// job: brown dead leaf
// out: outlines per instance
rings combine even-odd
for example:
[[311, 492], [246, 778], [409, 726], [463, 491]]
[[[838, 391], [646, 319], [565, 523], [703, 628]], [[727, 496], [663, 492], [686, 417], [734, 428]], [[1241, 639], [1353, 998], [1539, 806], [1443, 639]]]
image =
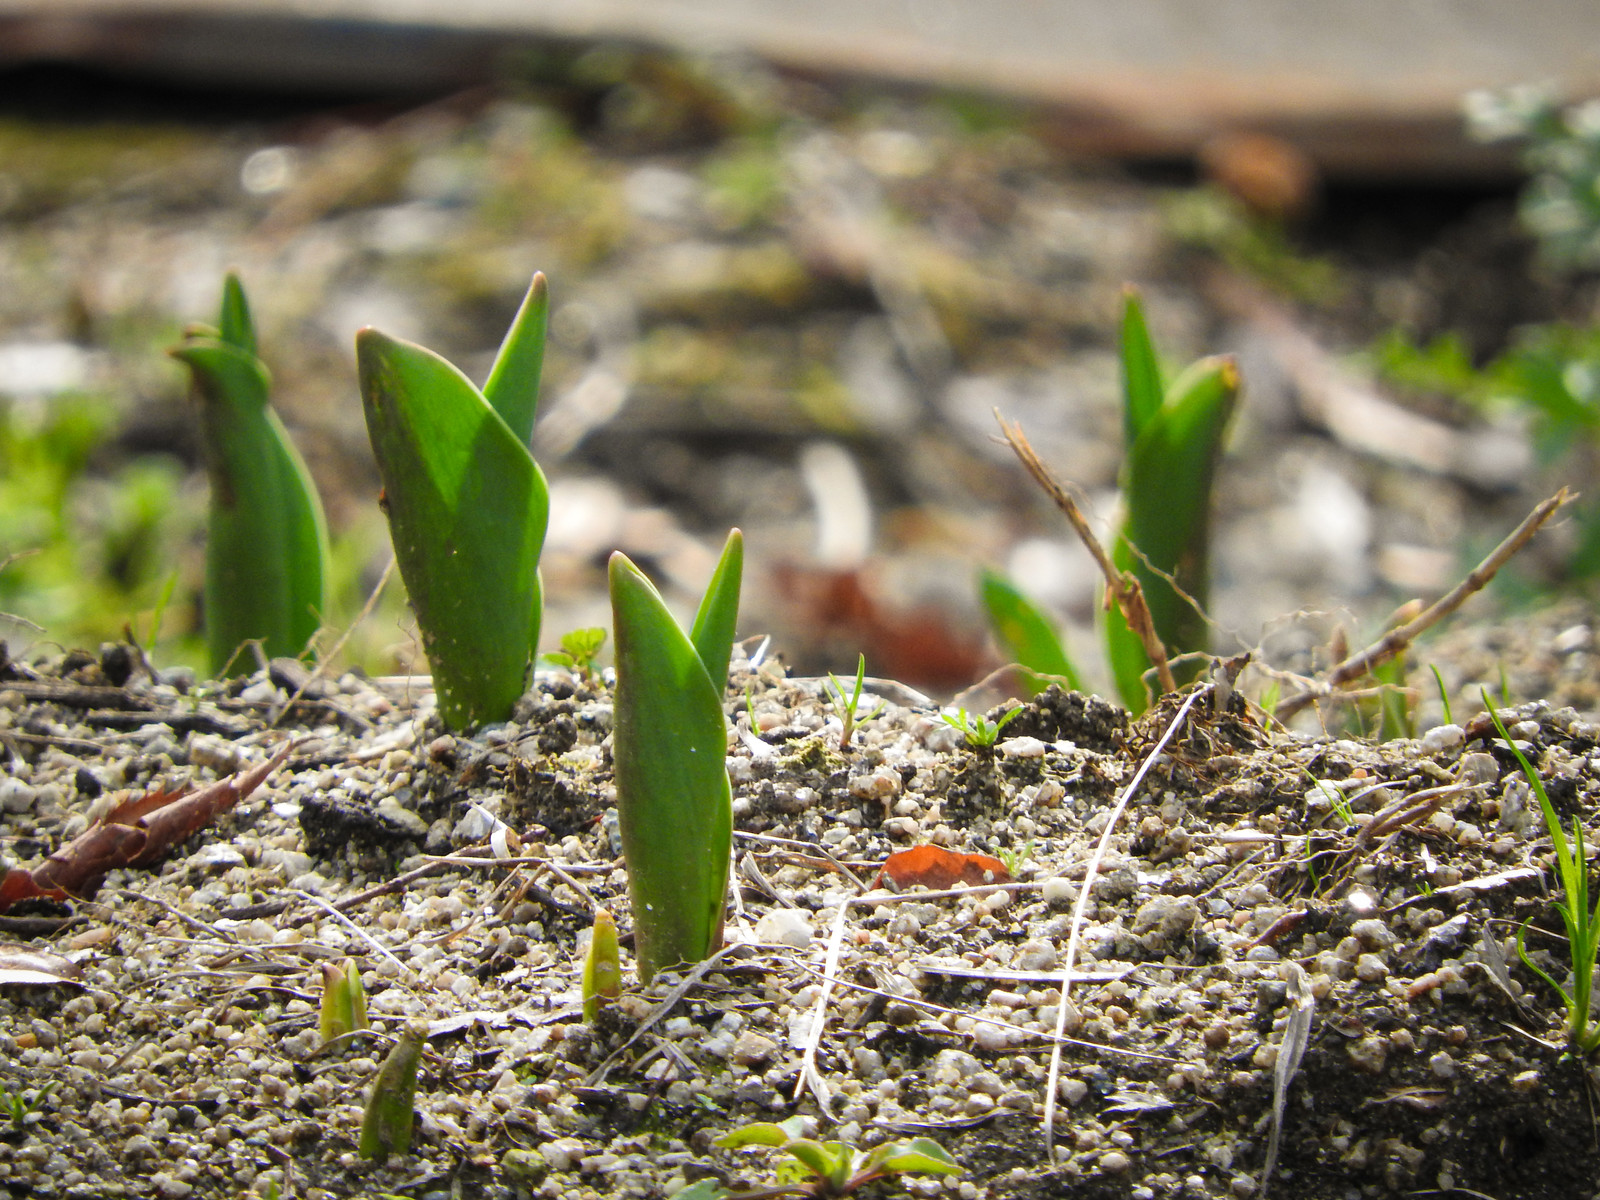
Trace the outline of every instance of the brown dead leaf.
[[111, 869], [152, 864], [253, 791], [288, 757], [294, 743], [286, 742], [273, 756], [250, 769], [185, 795], [157, 791], [118, 805], [101, 821], [33, 869], [14, 867], [0, 879], [0, 913], [22, 900], [37, 898], [91, 897]]
[[887, 880], [900, 890], [919, 884], [934, 890], [945, 890], [960, 885], [978, 886], [1011, 882], [1011, 876], [1002, 862], [990, 856], [974, 853], [961, 853], [930, 845], [923, 845], [889, 855], [875, 882], [881, 885]]

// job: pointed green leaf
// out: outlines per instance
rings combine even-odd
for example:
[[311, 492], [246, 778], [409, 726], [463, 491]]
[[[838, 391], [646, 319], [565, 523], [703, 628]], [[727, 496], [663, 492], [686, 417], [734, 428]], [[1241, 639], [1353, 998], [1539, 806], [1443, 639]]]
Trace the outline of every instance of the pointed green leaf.
[[397, 561], [418, 619], [444, 719], [452, 728], [507, 719], [524, 686], [538, 638], [543, 602], [537, 567], [548, 520], [548, 486], [528, 450], [464, 375], [435, 353], [367, 328], [357, 338], [361, 387], [368, 429], [380, 472]]
[[403, 1028], [396, 1043], [382, 1064], [367, 1099], [358, 1147], [359, 1157], [383, 1161], [392, 1153], [405, 1154], [409, 1151], [414, 1121], [414, 1103], [418, 1069], [428, 1034], [428, 1022], [415, 1018]]
[[1158, 359], [1144, 316], [1141, 298], [1138, 290], [1129, 285], [1124, 290], [1124, 311], [1121, 326], [1121, 358], [1124, 400], [1124, 448], [1133, 446], [1150, 420], [1163, 407], [1164, 389]]
[[236, 273], [229, 272], [225, 278], [218, 332], [219, 340], [231, 345], [252, 356], [257, 354], [257, 341], [249, 307], [242, 285]]
[[[1124, 463], [1125, 522], [1113, 550], [1113, 562], [1139, 577], [1158, 635], [1171, 654], [1204, 649], [1208, 640], [1204, 620], [1161, 574], [1171, 575], [1185, 594], [1203, 607], [1208, 596], [1211, 493], [1225, 435], [1238, 395], [1238, 370], [1230, 358], [1209, 358], [1193, 364], [1174, 381], [1162, 409], [1148, 421]], [[1141, 644], [1127, 627], [1118, 609], [1106, 614], [1108, 648], [1123, 703], [1140, 712], [1146, 703], [1138, 674], [1149, 666]]]
[[641, 980], [647, 982], [661, 967], [706, 959], [720, 935], [732, 838], [731, 790], [725, 764], [726, 730], [720, 689], [714, 686], [696, 649], [677, 624], [653, 584], [620, 552], [612, 554], [609, 569], [615, 640], [614, 756], [618, 806], [635, 928], [636, 956]]
[[196, 335], [170, 352], [190, 368], [201, 407], [200, 425], [211, 488], [204, 597], [207, 635], [213, 670], [222, 673], [245, 642], [258, 638], [267, 656], [299, 656], [319, 627], [325, 604], [324, 576], [328, 545], [321, 507], [306, 467], [268, 403], [268, 377], [260, 361], [238, 347], [213, 338]]
[[1081, 680], [1067, 656], [1061, 637], [1048, 619], [1014, 584], [996, 572], [984, 568], [980, 573], [980, 597], [997, 638], [1007, 656], [1032, 674], [1029, 685], [1033, 693], [1043, 691], [1050, 677], [1063, 679], [1071, 690], [1082, 690]]
[[503, 341], [483, 390], [484, 397], [505, 422], [523, 446], [530, 444], [537, 409], [548, 319], [548, 287], [544, 274], [536, 273], [521, 305]]
[[723, 551], [697, 612], [689, 637], [720, 696], [727, 685], [728, 669], [737, 620], [743, 565], [743, 538], [740, 530], [734, 528], [729, 534]]

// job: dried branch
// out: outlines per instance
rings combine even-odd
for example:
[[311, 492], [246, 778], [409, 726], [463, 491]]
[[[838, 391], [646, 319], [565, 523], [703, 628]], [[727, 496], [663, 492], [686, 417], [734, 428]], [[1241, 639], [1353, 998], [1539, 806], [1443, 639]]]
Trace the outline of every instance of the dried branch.
[[996, 410], [996, 418], [1005, 439], [1023, 466], [1063, 513], [1099, 566], [1107, 582], [1107, 603], [1115, 599], [1129, 627], [1140, 639], [1146, 654], [1155, 669], [1161, 692], [1167, 695], [1178, 690], [1165, 649], [1157, 633], [1139, 581], [1133, 573], [1120, 571], [1092, 531], [1076, 501], [1050, 474], [1018, 425], [1010, 423]]
[[1345, 683], [1360, 678], [1407, 649], [1418, 636], [1457, 609], [1472, 595], [1487, 585], [1507, 562], [1524, 547], [1556, 511], [1577, 497], [1564, 486], [1558, 493], [1539, 504], [1515, 529], [1453, 589], [1412, 620], [1388, 633], [1377, 642], [1337, 664], [1310, 688], [1281, 702], [1273, 714], [1281, 721], [1286, 721], [1309, 705], [1341, 688]]

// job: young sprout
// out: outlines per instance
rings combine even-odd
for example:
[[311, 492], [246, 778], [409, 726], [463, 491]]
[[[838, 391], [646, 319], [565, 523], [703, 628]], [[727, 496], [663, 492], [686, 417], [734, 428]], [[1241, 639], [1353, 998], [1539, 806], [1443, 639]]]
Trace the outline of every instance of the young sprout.
[[582, 999], [584, 1019], [591, 1023], [597, 1019], [602, 1000], [616, 998], [620, 991], [621, 981], [620, 958], [616, 924], [608, 909], [596, 909], [590, 943], [584, 961], [582, 977]]
[[[1158, 636], [1170, 652], [1185, 653], [1204, 649], [1209, 635], [1203, 614], [1208, 592], [1211, 499], [1215, 474], [1240, 387], [1239, 373], [1232, 358], [1207, 358], [1196, 362], [1168, 382], [1164, 378], [1136, 290], [1126, 290], [1121, 349], [1124, 390], [1124, 457], [1121, 482], [1126, 514], [1111, 553], [1115, 567], [1138, 577]], [[1113, 673], [1122, 701], [1136, 714], [1149, 706], [1143, 675], [1151, 664], [1140, 639], [1115, 605], [1106, 614], [1105, 634]]]
[[536, 649], [542, 616], [542, 590], [538, 569], [548, 518], [548, 486], [529, 449], [543, 355], [548, 299], [544, 276], [536, 275], [481, 391], [448, 361], [425, 348], [366, 329], [356, 336], [360, 384], [369, 436], [384, 487], [379, 500], [388, 517], [397, 562], [416, 616], [432, 671], [441, 717], [453, 728], [506, 719], [523, 691]]
[[752, 1192], [732, 1193], [713, 1181], [704, 1181], [677, 1193], [674, 1200], [753, 1200], [757, 1197], [797, 1195], [826, 1200], [848, 1196], [870, 1183], [900, 1175], [952, 1175], [961, 1173], [960, 1165], [932, 1139], [920, 1137], [901, 1142], [885, 1142], [867, 1152], [841, 1141], [824, 1142], [803, 1136], [807, 1118], [795, 1116], [778, 1123], [760, 1122], [747, 1125], [718, 1138], [715, 1144], [726, 1149], [765, 1145], [782, 1151], [791, 1161], [779, 1167], [780, 1186]]
[[727, 722], [722, 705], [737, 613], [743, 560], [743, 535], [733, 530], [687, 636], [649, 580], [619, 551], [610, 560], [609, 579], [614, 621], [616, 676], [613, 743], [617, 804], [635, 933], [635, 956], [642, 983], [665, 966], [703, 961], [720, 943], [732, 840], [732, 795], [726, 766]]
[[199, 424], [210, 484], [204, 599], [207, 640], [214, 673], [223, 674], [236, 660], [242, 645], [255, 642], [268, 657], [301, 655], [317, 631], [326, 608], [327, 537], [321, 505], [305, 465], [269, 403], [269, 377], [256, 352], [256, 338], [246, 298], [236, 274], [226, 277], [218, 327], [193, 326], [171, 354], [190, 369], [200, 412]]
[[842, 753], [849, 750], [852, 734], [856, 725], [872, 719], [881, 713], [887, 706], [887, 701], [882, 701], [869, 713], [864, 716], [858, 716], [858, 709], [863, 691], [865, 675], [865, 664], [864, 653], [858, 656], [858, 668], [855, 678], [853, 690], [848, 697], [839, 679], [831, 671], [828, 678], [834, 694], [834, 702], [840, 714], [841, 728], [839, 747]]
[[959, 708], [953, 712], [944, 711], [940, 714], [943, 721], [963, 734], [969, 746], [976, 748], [992, 748], [1006, 725], [1024, 710], [1020, 705], [1006, 712], [997, 722], [990, 723], [983, 714], [971, 714], [964, 708]]
[[1525, 950], [1526, 921], [1518, 931], [1517, 950], [1522, 963], [1561, 996], [1567, 1011], [1568, 1046], [1578, 1056], [1589, 1056], [1600, 1048], [1600, 1027], [1590, 1010], [1597, 957], [1600, 953], [1600, 899], [1590, 908], [1583, 830], [1580, 816], [1573, 815], [1570, 843], [1539, 775], [1522, 750], [1515, 744], [1485, 690], [1481, 697], [1499, 735], [1515, 757], [1532, 792], [1538, 800], [1555, 851], [1557, 871], [1565, 899], [1555, 904], [1566, 932], [1571, 970], [1571, 987], [1566, 989], [1530, 959]]
[[320, 1011], [319, 1030], [323, 1044], [344, 1035], [370, 1028], [363, 985], [358, 967], [353, 960], [347, 960], [342, 968], [330, 962], [322, 962], [323, 992]]
[[428, 1022], [414, 1018], [404, 1027], [390, 1052], [380, 1067], [367, 1099], [358, 1147], [359, 1157], [384, 1161], [392, 1153], [404, 1154], [409, 1151], [415, 1118], [414, 1105], [418, 1069], [428, 1036]]
[[547, 653], [542, 657], [549, 663], [568, 669], [585, 681], [591, 681], [596, 672], [596, 658], [606, 639], [606, 630], [601, 627], [586, 627], [571, 631], [560, 638], [560, 650]]

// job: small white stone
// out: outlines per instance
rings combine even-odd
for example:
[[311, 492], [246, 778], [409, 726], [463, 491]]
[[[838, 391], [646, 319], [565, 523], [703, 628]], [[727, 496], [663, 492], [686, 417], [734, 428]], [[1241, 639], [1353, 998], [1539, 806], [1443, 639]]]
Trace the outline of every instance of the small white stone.
[[1042, 758], [1050, 746], [1046, 743], [1029, 735], [1005, 740], [998, 745], [997, 750], [1000, 755], [1007, 758]]
[[815, 933], [809, 917], [803, 910], [792, 908], [777, 908], [763, 915], [756, 924], [755, 934], [758, 941], [790, 946], [799, 949], [808, 948]]
[[1427, 730], [1420, 739], [1421, 748], [1427, 753], [1435, 753], [1461, 745], [1464, 740], [1464, 729], [1456, 724], [1444, 724]]

